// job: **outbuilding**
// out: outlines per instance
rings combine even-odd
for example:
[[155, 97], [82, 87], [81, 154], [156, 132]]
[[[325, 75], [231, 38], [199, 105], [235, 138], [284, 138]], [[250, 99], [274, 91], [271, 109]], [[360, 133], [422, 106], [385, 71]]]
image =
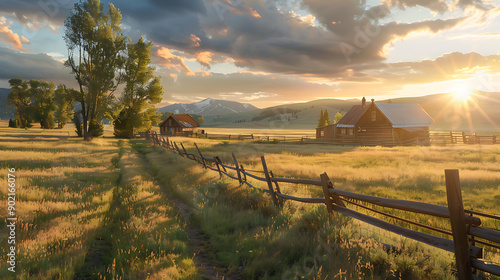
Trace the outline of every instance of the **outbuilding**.
[[173, 135], [183, 133], [192, 133], [195, 128], [201, 126], [188, 114], [173, 114], [168, 117], [160, 126], [160, 134], [165, 135]]

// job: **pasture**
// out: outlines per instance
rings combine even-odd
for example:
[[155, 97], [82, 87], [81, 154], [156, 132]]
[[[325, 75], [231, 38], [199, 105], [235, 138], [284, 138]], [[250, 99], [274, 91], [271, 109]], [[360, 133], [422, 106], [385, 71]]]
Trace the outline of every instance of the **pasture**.
[[[275, 209], [267, 195], [239, 186], [237, 182], [219, 178], [217, 173], [205, 170], [202, 166], [158, 147], [153, 147], [143, 140], [120, 140], [113, 138], [110, 128], [106, 127], [105, 137], [86, 143], [74, 136], [72, 124], [61, 130], [45, 131], [34, 128], [27, 130], [7, 128], [3, 121], [0, 125], [1, 183], [0, 200], [7, 201], [7, 168], [16, 168], [17, 227], [16, 232], [17, 261], [16, 274], [19, 279], [208, 279], [224, 276], [235, 279], [453, 279], [454, 255], [379, 230], [337, 214], [329, 216], [323, 206], [286, 202], [282, 210]], [[188, 151], [195, 153], [194, 140], [206, 157], [220, 156], [223, 162], [230, 162], [233, 151], [247, 170], [262, 170], [259, 157], [265, 154], [269, 169], [278, 177], [319, 179], [321, 173], [326, 171], [336, 188], [366, 194], [446, 205], [444, 168], [459, 168], [465, 207], [498, 215], [500, 211], [500, 147], [484, 145], [429, 147], [359, 147], [260, 143], [236, 141], [222, 141], [176, 137], [175, 142], [182, 142]], [[2, 231], [0, 237], [0, 279], [13, 275], [7, 269], [7, 231]], [[282, 184], [282, 193], [300, 196], [321, 196], [321, 189]], [[486, 258], [500, 264], [500, 251], [491, 248], [485, 251]], [[6, 222], [7, 207], [5, 202], [0, 211], [3, 230]], [[485, 226], [499, 230], [500, 222], [485, 219]], [[449, 228], [441, 219], [430, 222], [437, 227]], [[489, 274], [480, 274], [482, 279], [496, 279]], [[390, 250], [381, 246], [380, 242], [395, 246]], [[188, 219], [182, 211], [190, 211]]]

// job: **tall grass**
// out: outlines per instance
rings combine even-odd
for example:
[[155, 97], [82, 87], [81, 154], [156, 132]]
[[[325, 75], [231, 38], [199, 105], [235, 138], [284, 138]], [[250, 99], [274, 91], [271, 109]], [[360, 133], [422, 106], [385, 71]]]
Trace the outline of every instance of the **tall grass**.
[[[147, 157], [152, 163], [158, 178], [166, 184], [172, 186], [172, 190], [198, 210], [198, 221], [210, 240], [207, 251], [214, 259], [222, 261], [229, 275], [251, 279], [334, 279], [453, 279], [454, 255], [387, 233], [339, 215], [328, 216], [324, 207], [287, 201], [281, 211], [274, 208], [269, 197], [238, 185], [235, 181], [228, 179], [218, 180], [218, 173], [203, 170], [202, 165], [157, 148], [147, 151]], [[246, 169], [262, 170], [259, 155], [265, 154], [270, 169], [279, 177], [319, 179], [319, 174], [326, 171], [337, 187], [352, 191], [386, 197], [408, 199], [445, 205], [444, 168], [458, 168], [462, 170], [462, 180], [466, 207], [498, 214], [498, 205], [490, 199], [492, 195], [498, 195], [499, 175], [495, 172], [500, 168], [491, 161], [500, 151], [498, 147], [432, 147], [364, 148], [311, 145], [279, 145], [180, 138], [173, 139], [184, 142], [190, 153], [198, 153], [189, 143], [196, 140], [204, 156], [210, 157], [218, 155], [227, 163], [231, 163], [231, 152], [235, 151], [240, 162]], [[322, 191], [314, 187], [281, 184], [282, 193], [303, 197], [322, 196]], [[425, 217], [398, 211], [397, 215], [419, 220]], [[488, 260], [498, 261], [498, 252], [487, 251]], [[436, 226], [449, 227], [444, 220], [435, 219], [431, 223]], [[481, 182], [481, 192], [474, 191], [475, 182]], [[486, 225], [498, 229], [498, 222], [489, 221]], [[392, 247], [381, 246], [380, 242], [389, 243]], [[265, 190], [266, 185], [252, 182]], [[486, 280], [492, 276], [481, 274]]]

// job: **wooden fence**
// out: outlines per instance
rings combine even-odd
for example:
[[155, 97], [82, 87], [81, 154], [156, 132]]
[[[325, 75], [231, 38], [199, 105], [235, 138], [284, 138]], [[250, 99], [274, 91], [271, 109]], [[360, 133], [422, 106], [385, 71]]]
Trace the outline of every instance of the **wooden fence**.
[[[281, 207], [286, 199], [306, 203], [314, 203], [325, 204], [328, 212], [337, 212], [380, 228], [455, 254], [457, 270], [459, 279], [478, 279], [473, 273], [473, 269], [481, 270], [500, 277], [500, 266], [486, 262], [483, 255], [483, 247], [500, 250], [500, 231], [483, 227], [479, 217], [500, 220], [498, 216], [471, 210], [464, 209], [462, 201], [458, 170], [452, 169], [445, 170], [448, 207], [444, 206], [405, 200], [391, 199], [354, 193], [335, 189], [327, 174], [321, 174], [319, 180], [307, 179], [296, 179], [275, 177], [273, 173], [269, 170], [264, 156], [261, 157], [263, 171], [247, 170], [238, 161], [233, 152], [231, 164], [223, 163], [221, 159], [217, 156], [213, 158], [204, 157], [195, 142], [196, 153], [189, 153], [182, 143], [178, 143], [154, 133], [145, 136], [151, 143], [177, 153], [185, 157], [198, 162], [208, 169], [218, 172], [221, 178], [225, 175], [247, 186], [269, 194], [276, 207]], [[451, 231], [437, 228], [380, 211], [359, 203], [363, 202], [378, 206], [449, 219], [451, 224]], [[309, 185], [321, 187], [323, 192], [323, 197], [319, 198], [303, 197], [297, 197], [281, 193], [280, 183], [285, 183]], [[388, 217], [393, 221], [402, 222], [444, 235], [452, 236], [452, 239], [443, 238], [422, 232], [406, 228], [359, 212], [347, 207], [350, 205]], [[257, 188], [248, 179], [267, 182], [267, 189]]]
[[466, 134], [465, 132], [455, 132], [451, 131], [449, 132], [431, 132], [429, 135], [431, 144], [444, 144], [442, 145], [451, 144], [500, 144], [500, 141], [497, 141], [497, 135], [478, 135], [474, 133], [470, 134]]

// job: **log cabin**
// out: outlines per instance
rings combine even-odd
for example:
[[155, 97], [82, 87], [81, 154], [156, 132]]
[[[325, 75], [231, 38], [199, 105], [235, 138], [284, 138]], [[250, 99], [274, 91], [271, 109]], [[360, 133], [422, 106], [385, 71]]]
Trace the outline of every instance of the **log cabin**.
[[173, 135], [183, 133], [192, 133], [196, 127], [200, 126], [190, 115], [186, 114], [173, 114], [168, 117], [160, 126], [160, 134], [165, 135]]
[[429, 136], [429, 126], [434, 122], [419, 104], [407, 104], [385, 103], [376, 102], [372, 99], [371, 104], [367, 105], [364, 96], [361, 104], [353, 106], [343, 117], [338, 123], [322, 127], [317, 128], [316, 135], [316, 139], [328, 139], [346, 143], [352, 142], [367, 145], [429, 145], [430, 141]]

